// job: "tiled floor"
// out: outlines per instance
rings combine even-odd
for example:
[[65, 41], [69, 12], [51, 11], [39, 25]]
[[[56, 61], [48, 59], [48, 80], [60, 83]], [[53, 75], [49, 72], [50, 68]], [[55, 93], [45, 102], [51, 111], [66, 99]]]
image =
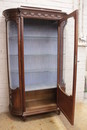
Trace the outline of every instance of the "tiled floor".
[[24, 123], [20, 118], [11, 116], [9, 113], [4, 113], [0, 114], [0, 130], [87, 130], [87, 103], [80, 103], [76, 104], [75, 118], [75, 122], [74, 126], [70, 125], [70, 124], [61, 112], [60, 116], [56, 115], [56, 113], [43, 114], [35, 116], [28, 117]]

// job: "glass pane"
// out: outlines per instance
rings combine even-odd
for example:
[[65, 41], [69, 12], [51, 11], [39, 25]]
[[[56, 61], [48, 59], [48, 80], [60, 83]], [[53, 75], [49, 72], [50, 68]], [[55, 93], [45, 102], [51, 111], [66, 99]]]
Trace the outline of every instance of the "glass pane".
[[68, 95], [72, 95], [73, 81], [73, 71], [74, 67], [73, 69], [74, 65], [74, 18], [69, 18], [67, 21], [67, 22], [64, 28], [63, 39], [63, 68], [62, 79], [62, 83], [63, 83], [65, 87], [65, 91]]
[[18, 62], [18, 39], [17, 24], [13, 21], [8, 21], [7, 24], [7, 29], [8, 43], [8, 56], [9, 68], [9, 72], [10, 86], [11, 89], [15, 89], [19, 87], [19, 77]]
[[24, 59], [25, 77], [25, 91], [36, 90], [52, 88], [56, 88], [57, 86], [57, 23], [53, 22], [55, 21], [40, 20], [36, 20], [24, 19]]

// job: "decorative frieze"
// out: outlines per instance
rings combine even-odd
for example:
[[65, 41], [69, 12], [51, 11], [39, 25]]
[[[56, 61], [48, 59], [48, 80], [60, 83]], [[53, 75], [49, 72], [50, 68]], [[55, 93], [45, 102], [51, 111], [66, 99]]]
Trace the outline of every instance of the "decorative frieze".
[[37, 18], [42, 18], [46, 19], [44, 18], [53, 19], [61, 19], [62, 18], [64, 14], [57, 13], [53, 13], [53, 14], [49, 12], [41, 11], [35, 11], [31, 10], [33, 11], [27, 10], [21, 10], [20, 12], [21, 16], [26, 17], [30, 17], [34, 18], [32, 17]]

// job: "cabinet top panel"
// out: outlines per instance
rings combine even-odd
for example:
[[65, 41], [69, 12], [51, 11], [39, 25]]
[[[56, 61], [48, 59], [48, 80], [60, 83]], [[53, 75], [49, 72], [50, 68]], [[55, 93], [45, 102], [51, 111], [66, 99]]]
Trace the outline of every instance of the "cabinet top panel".
[[61, 10], [52, 9], [42, 8], [32, 7], [22, 6], [19, 8], [14, 8], [8, 9], [3, 11], [3, 15], [5, 16], [6, 20], [16, 19], [18, 17], [33, 18], [43, 19], [54, 20], [58, 20], [62, 19], [65, 15], [68, 15], [66, 13], [61, 11]]

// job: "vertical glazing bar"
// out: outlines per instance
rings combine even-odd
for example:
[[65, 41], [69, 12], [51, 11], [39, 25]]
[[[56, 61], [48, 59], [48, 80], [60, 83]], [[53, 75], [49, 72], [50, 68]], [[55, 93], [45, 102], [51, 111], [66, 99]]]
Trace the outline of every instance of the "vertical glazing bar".
[[60, 24], [58, 22], [58, 46], [57, 47], [58, 51], [56, 52], [58, 52], [57, 57], [57, 107], [58, 105], [58, 99], [59, 101], [58, 96], [58, 90], [60, 79], [60, 39], [61, 41], [60, 36]]
[[23, 34], [24, 30], [24, 26], [23, 17], [21, 17], [21, 25], [20, 23], [21, 31], [21, 61], [22, 65], [21, 63], [22, 67], [21, 69], [22, 71], [22, 99], [23, 103], [22, 101], [23, 108], [22, 106], [23, 112], [25, 112], [25, 82], [24, 78], [25, 80], [24, 73], [24, 38]]
[[22, 111], [22, 89], [21, 76], [22, 75], [21, 72], [21, 45], [20, 32], [20, 18], [18, 18], [18, 23], [17, 21], [18, 29], [18, 59], [19, 73], [19, 79], [20, 93], [20, 106], [21, 104], [20, 108]]

